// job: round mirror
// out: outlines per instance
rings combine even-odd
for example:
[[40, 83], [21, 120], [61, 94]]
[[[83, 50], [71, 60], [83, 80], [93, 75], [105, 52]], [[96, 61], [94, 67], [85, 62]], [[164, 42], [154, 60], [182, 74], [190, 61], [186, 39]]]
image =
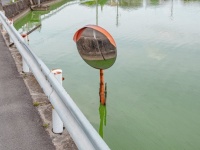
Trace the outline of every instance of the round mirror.
[[114, 40], [110, 34], [104, 29], [96, 25], [88, 25], [80, 29], [76, 32], [74, 36], [74, 40], [76, 43], [79, 53], [85, 62], [92, 67], [96, 68], [97, 69], [106, 69], [112, 66], [114, 63], [116, 59], [117, 54], [116, 45]]

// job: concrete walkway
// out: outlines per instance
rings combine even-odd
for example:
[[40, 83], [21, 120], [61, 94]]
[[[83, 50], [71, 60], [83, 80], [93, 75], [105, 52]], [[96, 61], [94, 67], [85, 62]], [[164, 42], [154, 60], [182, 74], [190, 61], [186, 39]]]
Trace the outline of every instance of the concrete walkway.
[[35, 107], [33, 106], [31, 97], [28, 90], [25, 85], [24, 81], [18, 72], [14, 61], [6, 45], [2, 36], [0, 31], [0, 150], [56, 150], [49, 136], [46, 132], [42, 126], [42, 123]]

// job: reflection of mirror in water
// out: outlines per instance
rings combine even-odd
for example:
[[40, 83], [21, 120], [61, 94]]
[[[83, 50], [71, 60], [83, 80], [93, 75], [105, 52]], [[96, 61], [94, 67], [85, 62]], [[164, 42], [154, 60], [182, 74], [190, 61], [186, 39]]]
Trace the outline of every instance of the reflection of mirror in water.
[[85, 28], [82, 32], [80, 37], [77, 42], [76, 42], [79, 53], [86, 63], [91, 66], [97, 69], [106, 69], [112, 66], [114, 63], [116, 59], [117, 54], [115, 45], [112, 44], [106, 36], [102, 33], [92, 28]]
[[107, 112], [106, 107], [107, 106], [103, 105], [100, 104], [99, 108], [100, 122], [99, 130], [99, 134], [103, 139], [104, 132], [103, 127], [106, 126], [106, 118]]

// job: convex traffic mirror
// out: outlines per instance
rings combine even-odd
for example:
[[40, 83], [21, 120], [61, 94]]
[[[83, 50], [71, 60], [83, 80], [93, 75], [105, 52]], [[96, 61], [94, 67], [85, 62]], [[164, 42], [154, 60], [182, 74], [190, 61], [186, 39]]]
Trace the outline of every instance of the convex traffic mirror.
[[80, 29], [75, 33], [74, 38], [73, 38], [76, 43], [79, 53], [85, 62], [92, 67], [98, 69], [106, 69], [111, 67], [114, 63], [116, 59], [117, 55], [116, 44], [114, 40], [110, 34], [104, 29], [99, 26], [95, 25], [88, 25]]

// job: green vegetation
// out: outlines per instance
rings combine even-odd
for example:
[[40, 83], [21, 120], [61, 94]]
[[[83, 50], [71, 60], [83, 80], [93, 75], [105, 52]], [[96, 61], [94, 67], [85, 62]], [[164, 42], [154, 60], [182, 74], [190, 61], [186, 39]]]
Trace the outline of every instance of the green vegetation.
[[49, 127], [49, 124], [48, 123], [44, 123], [43, 126], [45, 129]]
[[50, 10], [54, 10], [60, 7], [68, 2], [73, 1], [71, 0], [63, 0], [61, 1], [60, 1], [50, 6]]
[[68, 2], [71, 0], [63, 0], [61, 1], [60, 1], [56, 3], [51, 5], [49, 9], [50, 10], [44, 11], [32, 11], [25, 15], [24, 17], [20, 18], [14, 22], [14, 25], [17, 30], [19, 29], [25, 24], [29, 22], [40, 23], [41, 21], [40, 16], [46, 14], [47, 14], [51, 11], [56, 9]]
[[[95, 6], [96, 4], [96, 0], [91, 0], [93, 1], [87, 1], [80, 4], [82, 4], [88, 6]], [[108, 0], [98, 0], [98, 2], [97, 0], [98, 4], [102, 6], [106, 4]]]
[[154, 5], [159, 5], [159, 0], [150, 0], [151, 4]]
[[22, 77], [25, 79], [27, 76], [27, 74], [25, 73], [23, 73]]
[[41, 104], [38, 102], [33, 102], [33, 106], [37, 107], [38, 106]]

